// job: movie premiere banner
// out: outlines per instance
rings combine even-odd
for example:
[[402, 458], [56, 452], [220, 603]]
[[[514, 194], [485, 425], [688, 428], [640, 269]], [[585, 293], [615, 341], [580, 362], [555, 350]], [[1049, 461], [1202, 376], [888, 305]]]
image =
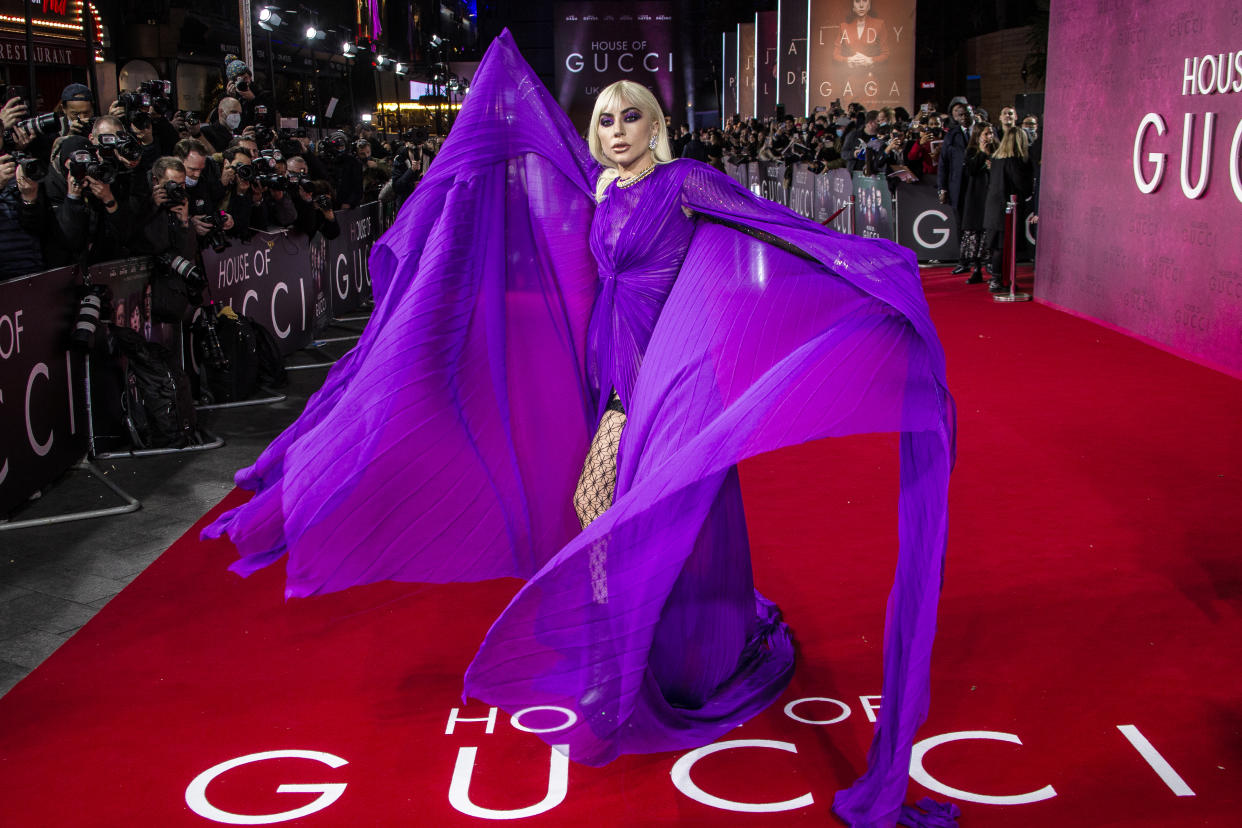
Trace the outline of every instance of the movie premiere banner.
[[789, 190], [788, 206], [795, 212], [807, 218], [815, 218], [815, 198], [816, 176], [806, 164], [799, 163], [795, 165]]
[[870, 110], [885, 106], [903, 106], [912, 111], [914, 106], [915, 26], [916, 0], [810, 0], [807, 107], [811, 112], [817, 107], [827, 108], [838, 98], [844, 106], [857, 101]]
[[1082, 0], [1062, 0], [1051, 20], [1039, 219], [1040, 246], [1035, 292], [1039, 300], [1117, 327], [1235, 375], [1242, 375], [1242, 145], [1242, 4], [1177, 1], [1145, 5], [1141, 13], [1121, 14], [1112, 5]]
[[286, 356], [312, 343], [316, 318], [323, 318], [328, 311], [324, 280], [326, 276], [326, 247], [318, 235], [321, 259], [318, 267], [311, 257], [312, 243], [304, 235], [260, 232], [247, 242], [239, 242], [219, 253], [209, 249], [203, 251], [205, 274], [215, 301], [232, 307], [237, 314], [249, 316], [268, 329], [278, 341], [281, 353]]
[[849, 204], [853, 194], [853, 181], [850, 172], [844, 169], [835, 169], [816, 174], [815, 191], [815, 220], [842, 233], [850, 233], [851, 229]]
[[755, 118], [757, 68], [756, 59], [755, 23], [738, 24], [739, 86], [738, 111], [742, 119]]
[[756, 12], [755, 19], [756, 57], [757, 74], [756, 79], [756, 109], [758, 117], [767, 118], [776, 115], [777, 91], [778, 16], [776, 11]]
[[883, 176], [868, 176], [860, 172], [853, 172], [853, 181], [855, 204], [855, 233], [862, 237], [895, 240], [892, 201], [887, 179]]
[[722, 32], [722, 66], [721, 101], [720, 108], [722, 125], [730, 121], [738, 113], [738, 51], [737, 30]]
[[672, 2], [577, 2], [557, 4], [554, 29], [555, 75], [555, 97], [577, 127], [585, 132], [598, 93], [609, 84], [621, 80], [630, 80], [641, 84], [653, 92], [666, 113], [672, 115], [675, 123], [685, 119], [686, 101], [681, 56], [675, 52], [676, 30]]
[[957, 260], [959, 253], [958, 229], [955, 215], [951, 207], [939, 203], [935, 175], [923, 177], [918, 183], [900, 183], [896, 193], [897, 235], [898, 243], [914, 251], [919, 261], [946, 260]]
[[806, 103], [808, 22], [809, 4], [806, 0], [778, 0], [777, 103], [785, 108], [786, 113], [797, 115], [809, 113]]
[[82, 376], [85, 364], [80, 354], [68, 350], [69, 337], [77, 316], [76, 267], [65, 267], [0, 283], [0, 516], [7, 515], [43, 487], [53, 482], [87, 453], [87, 435]]
[[764, 198], [788, 207], [788, 197], [785, 179], [785, 163], [778, 161], [759, 161], [761, 181], [761, 193]]
[[[157, 266], [153, 257], [143, 256], [103, 262], [88, 267], [88, 274], [91, 284], [106, 286], [110, 292], [112, 309], [111, 322], [118, 327], [127, 327], [148, 341], [158, 343], [175, 352], [179, 349], [179, 325], [157, 321], [152, 318], [152, 278], [157, 276]], [[160, 269], [160, 275], [168, 271]]]
[[325, 257], [326, 277], [319, 283], [327, 290], [327, 319], [338, 318], [359, 308], [363, 302], [371, 296], [371, 282], [368, 265], [370, 249], [379, 234], [379, 202], [374, 202], [346, 210], [340, 210], [335, 213], [341, 232], [337, 238], [326, 242]]

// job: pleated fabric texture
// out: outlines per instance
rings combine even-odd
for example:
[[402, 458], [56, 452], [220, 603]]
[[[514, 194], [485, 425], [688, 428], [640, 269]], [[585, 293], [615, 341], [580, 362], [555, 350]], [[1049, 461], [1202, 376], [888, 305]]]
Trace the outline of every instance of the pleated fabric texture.
[[[623, 753], [676, 750], [710, 743], [775, 700], [793, 674], [793, 644], [774, 604], [754, 593], [736, 463], [755, 454], [813, 439], [864, 432], [901, 431], [900, 551], [886, 622], [882, 703], [865, 776], [835, 798], [834, 809], [853, 826], [893, 825], [900, 815], [915, 732], [927, 714], [930, 656], [944, 555], [954, 419], [941, 348], [931, 324], [912, 255], [890, 243], [840, 236], [744, 190], [727, 177], [697, 162], [675, 161], [627, 191], [611, 185], [597, 208], [593, 193], [600, 168], [505, 32], [489, 48], [451, 135], [417, 190], [371, 255], [377, 309], [356, 348], [334, 367], [302, 416], [236, 479], [256, 496], [206, 529], [208, 538], [228, 534], [243, 555], [233, 568], [245, 575], [288, 554], [287, 596], [306, 596], [382, 579], [441, 582], [515, 576], [527, 581], [488, 633], [466, 675], [464, 694], [507, 709], [556, 704], [573, 712], [574, 725], [549, 735], [577, 761], [600, 765]], [[612, 387], [627, 406], [614, 507], [580, 533], [570, 499], [591, 433]]]

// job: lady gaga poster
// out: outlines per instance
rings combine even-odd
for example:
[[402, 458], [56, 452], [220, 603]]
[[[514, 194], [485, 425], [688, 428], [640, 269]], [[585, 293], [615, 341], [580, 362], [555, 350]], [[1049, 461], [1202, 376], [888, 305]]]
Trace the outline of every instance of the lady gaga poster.
[[808, 112], [820, 107], [828, 108], [838, 98], [843, 106], [856, 101], [870, 109], [886, 106], [913, 107], [915, 47], [914, 41], [916, 0], [810, 0], [808, 90]]

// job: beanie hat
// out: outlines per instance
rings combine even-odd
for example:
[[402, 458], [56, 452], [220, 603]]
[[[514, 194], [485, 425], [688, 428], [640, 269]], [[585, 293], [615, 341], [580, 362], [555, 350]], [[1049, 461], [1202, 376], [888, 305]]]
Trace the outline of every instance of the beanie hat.
[[233, 81], [244, 74], [249, 74], [251, 70], [243, 61], [235, 59], [229, 62], [226, 67], [226, 74], [229, 80]]

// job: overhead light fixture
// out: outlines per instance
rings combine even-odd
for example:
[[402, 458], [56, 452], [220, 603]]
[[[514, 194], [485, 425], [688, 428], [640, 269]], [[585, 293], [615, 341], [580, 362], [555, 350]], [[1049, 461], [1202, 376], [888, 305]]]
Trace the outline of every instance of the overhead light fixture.
[[387, 62], [387, 58], [383, 54], [377, 53], [375, 59], [375, 63], [378, 68], [383, 68], [386, 62]]
[[444, 42], [443, 38], [437, 34], [432, 34], [430, 37], [429, 42], [432, 48], [439, 48]]
[[313, 40], [317, 38], [318, 32], [315, 26], [312, 25], [307, 27], [305, 31], [305, 35], [306, 39]]
[[403, 63], [397, 63], [394, 71], [399, 75], [405, 75], [407, 71], [407, 66]]
[[265, 6], [258, 12], [258, 21], [261, 27], [267, 31], [271, 31], [279, 27], [284, 21], [277, 8], [270, 6]]
[[365, 123], [370, 123], [372, 120], [372, 115], [369, 113], [363, 113], [361, 116], [361, 120]]
[[349, 42], [342, 43], [342, 53], [347, 58], [352, 58], [356, 56], [357, 50], [354, 44]]

